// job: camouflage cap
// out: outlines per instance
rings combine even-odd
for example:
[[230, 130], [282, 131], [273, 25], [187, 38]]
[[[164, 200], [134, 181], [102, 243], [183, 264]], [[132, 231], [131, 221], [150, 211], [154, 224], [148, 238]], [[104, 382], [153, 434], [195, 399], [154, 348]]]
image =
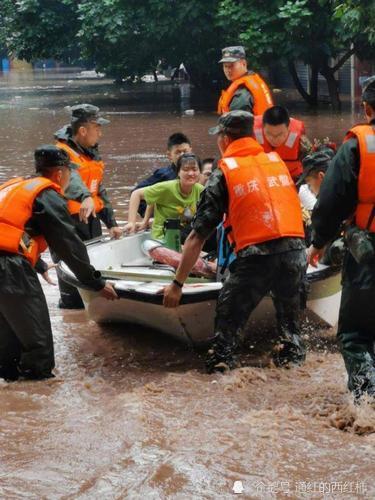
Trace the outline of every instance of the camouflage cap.
[[375, 75], [373, 75], [365, 80], [362, 87], [362, 101], [369, 101], [373, 102], [375, 99]]
[[235, 62], [239, 60], [244, 59], [246, 58], [246, 54], [245, 50], [243, 46], [230, 46], [232, 47], [227, 47], [223, 49], [222, 50], [222, 59], [218, 62], [221, 63], [230, 62]]
[[71, 111], [71, 124], [79, 122], [82, 123], [92, 122], [101, 125], [105, 125], [111, 122], [110, 121], [102, 117], [99, 112], [100, 111], [98, 107], [90, 104], [79, 104], [72, 106], [68, 109]]
[[209, 129], [209, 135], [215, 135], [221, 133], [227, 133], [229, 134], [246, 136], [247, 135], [252, 135], [253, 129], [254, 118], [252, 114], [246, 111], [239, 110], [235, 110], [221, 115], [218, 121], [218, 125]]
[[47, 168], [58, 168], [62, 166], [68, 167], [72, 169], [78, 168], [70, 162], [69, 154], [64, 150], [59, 148], [54, 145], [50, 144], [40, 145], [34, 152], [35, 165], [36, 171], [41, 171]]
[[322, 146], [319, 150], [308, 155], [302, 160], [303, 172], [299, 178], [296, 184], [299, 186], [304, 183], [306, 178], [310, 175], [315, 172], [326, 172], [332, 159], [335, 155], [336, 152], [331, 148], [327, 146]]

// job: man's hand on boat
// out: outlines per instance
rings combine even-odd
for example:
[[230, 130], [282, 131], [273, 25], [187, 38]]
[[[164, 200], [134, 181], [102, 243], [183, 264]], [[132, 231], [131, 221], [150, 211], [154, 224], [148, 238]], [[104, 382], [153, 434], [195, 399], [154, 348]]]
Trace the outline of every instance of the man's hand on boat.
[[112, 300], [119, 299], [119, 297], [116, 292], [112, 284], [107, 281], [104, 287], [100, 292], [101, 295], [108, 300]]
[[109, 229], [109, 234], [112, 239], [119, 239], [123, 234], [123, 229], [117, 226], [115, 226]]
[[178, 306], [181, 299], [182, 294], [182, 290], [179, 286], [172, 282], [172, 283], [164, 288], [164, 294], [163, 303], [164, 307], [171, 308], [175, 308]]
[[178, 306], [182, 295], [182, 285], [186, 280], [194, 265], [197, 261], [199, 257], [206, 239], [201, 236], [193, 229], [186, 240], [184, 246], [181, 260], [176, 273], [176, 278], [171, 284], [164, 288], [164, 293], [163, 306], [169, 308], [174, 308]]
[[317, 248], [312, 245], [310, 245], [310, 246], [307, 250], [307, 260], [309, 265], [316, 268], [318, 265], [319, 260], [321, 259], [324, 253], [324, 247], [320, 249]]
[[90, 196], [86, 197], [81, 204], [81, 205], [79, 213], [79, 220], [87, 224], [90, 216], [96, 217], [95, 207], [93, 198]]
[[43, 274], [42, 272], [42, 277], [47, 283], [51, 285], [56, 286], [56, 284], [49, 275], [49, 270], [57, 267], [57, 264], [51, 263], [49, 263], [47, 269]]

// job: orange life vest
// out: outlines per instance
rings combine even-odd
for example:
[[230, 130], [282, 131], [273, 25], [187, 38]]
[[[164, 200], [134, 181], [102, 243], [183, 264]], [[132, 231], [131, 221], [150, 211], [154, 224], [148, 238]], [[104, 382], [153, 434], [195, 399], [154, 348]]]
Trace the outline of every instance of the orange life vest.
[[304, 238], [304, 233], [301, 207], [296, 188], [285, 164], [275, 152], [264, 153], [254, 139], [244, 138], [232, 142], [227, 149], [219, 165], [225, 176], [229, 197], [228, 219], [224, 222], [226, 227], [231, 226], [232, 230], [229, 238], [234, 245], [236, 252], [248, 246], [283, 237], [295, 237]]
[[[358, 204], [356, 209], [355, 220], [356, 224], [362, 229], [366, 229], [375, 203], [375, 127], [368, 124], [362, 124], [354, 127], [347, 133], [344, 142], [353, 137], [357, 138], [359, 146], [360, 161], [360, 165], [358, 183]], [[375, 232], [375, 222], [374, 218], [369, 229], [371, 232]]]
[[235, 93], [239, 87], [244, 86], [250, 91], [254, 100], [253, 115], [261, 115], [269, 108], [273, 105], [273, 100], [269, 88], [262, 78], [256, 73], [250, 73], [233, 81], [229, 87], [225, 90], [223, 90], [218, 104], [218, 114], [222, 114], [230, 111], [230, 104]]
[[[99, 186], [102, 181], [104, 172], [104, 162], [100, 160], [95, 160], [87, 156], [76, 151], [64, 142], [58, 141], [56, 144], [59, 148], [64, 149], [68, 154], [72, 163], [78, 165], [78, 171], [84, 183], [91, 193], [93, 199], [96, 212], [100, 212], [104, 206], [103, 200], [99, 196]], [[70, 214], [78, 214], [82, 203], [68, 198], [67, 206]]]
[[299, 159], [300, 149], [300, 140], [305, 131], [304, 123], [302, 121], [292, 118], [290, 119], [289, 130], [289, 134], [284, 144], [276, 148], [275, 148], [269, 143], [264, 134], [262, 119], [262, 115], [254, 116], [254, 134], [255, 138], [263, 147], [265, 152], [268, 153], [274, 151], [278, 153], [281, 158], [286, 164], [293, 179], [295, 180], [302, 173], [303, 169], [302, 163]]
[[43, 177], [36, 177], [30, 179], [16, 178], [9, 181], [0, 186], [0, 250], [11, 253], [24, 255], [33, 267], [42, 252], [47, 248], [47, 244], [43, 236], [38, 236], [31, 239], [25, 231], [25, 225], [32, 215], [33, 205], [35, 200], [40, 193], [47, 188], [51, 188], [60, 193], [61, 191], [60, 187], [48, 179]]

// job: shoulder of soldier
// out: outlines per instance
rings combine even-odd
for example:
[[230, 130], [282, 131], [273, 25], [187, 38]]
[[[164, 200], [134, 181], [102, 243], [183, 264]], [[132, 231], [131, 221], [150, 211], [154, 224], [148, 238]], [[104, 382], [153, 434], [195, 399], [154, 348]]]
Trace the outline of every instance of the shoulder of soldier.
[[207, 191], [208, 190], [211, 191], [217, 191], [215, 192], [222, 190], [224, 187], [226, 190], [226, 181], [225, 176], [223, 172], [220, 167], [220, 165], [218, 162], [217, 166], [212, 172], [205, 187]]
[[344, 142], [339, 148], [331, 163], [335, 169], [338, 168], [341, 172], [344, 168], [345, 171], [351, 171], [355, 174], [358, 174], [359, 170], [360, 162], [360, 156], [358, 140], [354, 137]]
[[230, 103], [230, 111], [239, 110], [247, 111], [252, 112], [253, 108], [254, 100], [252, 93], [244, 86], [241, 85], [234, 94], [232, 99]]
[[72, 125], [69, 124], [65, 125], [54, 133], [54, 138], [60, 141], [64, 142], [68, 142], [69, 140], [72, 136], [72, 131], [71, 126]]
[[249, 96], [252, 97], [252, 94], [248, 88], [244, 85], [240, 85], [234, 93], [234, 96], [238, 98], [240, 97], [245, 98], [249, 98]]
[[49, 207], [56, 206], [63, 206], [67, 203], [63, 195], [52, 188], [48, 187], [39, 193], [35, 200], [35, 203], [44, 207], [48, 209]]
[[339, 158], [343, 159], [348, 158], [346, 159], [351, 159], [354, 155], [359, 158], [359, 145], [358, 141], [356, 137], [351, 137], [351, 138], [342, 143], [337, 152], [334, 158], [334, 159]]

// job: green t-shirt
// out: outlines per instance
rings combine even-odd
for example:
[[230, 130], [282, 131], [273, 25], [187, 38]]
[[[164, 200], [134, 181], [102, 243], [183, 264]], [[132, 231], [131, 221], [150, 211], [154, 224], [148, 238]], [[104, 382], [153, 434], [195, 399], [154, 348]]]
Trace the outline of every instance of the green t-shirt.
[[204, 188], [200, 183], [194, 185], [192, 191], [189, 195], [185, 196], [180, 192], [180, 183], [179, 179], [162, 182], [144, 188], [144, 199], [148, 205], [154, 205], [154, 219], [151, 234], [154, 239], [162, 240], [164, 236], [164, 223], [167, 218], [180, 219], [182, 223], [190, 218], [195, 214], [200, 195]]

